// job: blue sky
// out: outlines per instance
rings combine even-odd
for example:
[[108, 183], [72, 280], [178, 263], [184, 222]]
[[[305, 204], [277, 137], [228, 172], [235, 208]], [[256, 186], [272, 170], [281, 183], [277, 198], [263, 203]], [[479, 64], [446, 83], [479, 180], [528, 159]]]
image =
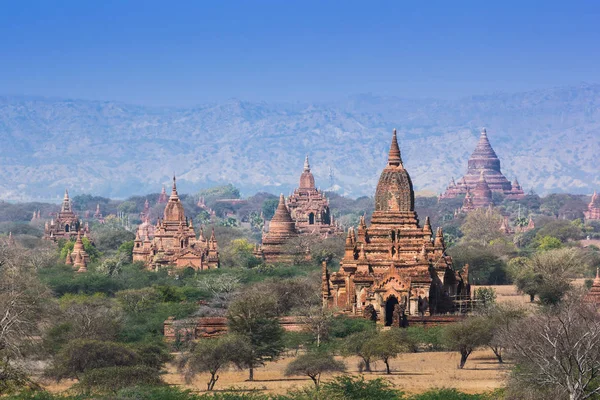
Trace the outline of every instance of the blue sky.
[[271, 101], [329, 101], [360, 93], [409, 97], [431, 97], [450, 98], [501, 91], [509, 92], [600, 81], [600, 1], [429, 1], [425, 2], [383, 1], [138, 1], [20, 1], [2, 2], [0, 9], [0, 95], [35, 95], [120, 101], [148, 105], [188, 106], [231, 98]]

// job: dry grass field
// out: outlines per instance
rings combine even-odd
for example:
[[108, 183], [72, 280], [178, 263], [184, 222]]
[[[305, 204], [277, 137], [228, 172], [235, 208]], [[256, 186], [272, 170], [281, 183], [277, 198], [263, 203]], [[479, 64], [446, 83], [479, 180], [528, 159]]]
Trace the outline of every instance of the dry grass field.
[[[435, 388], [455, 388], [468, 393], [478, 393], [492, 390], [502, 385], [508, 366], [503, 366], [498, 363], [491, 351], [484, 350], [474, 352], [469, 359], [463, 371], [457, 368], [460, 357], [458, 353], [442, 352], [404, 354], [391, 362], [392, 375], [385, 375], [385, 365], [381, 362], [374, 364], [374, 372], [363, 374], [367, 380], [382, 377], [389, 380], [398, 388], [411, 393], [419, 393]], [[222, 390], [233, 387], [259, 390], [271, 393], [284, 393], [291, 389], [295, 389], [313, 385], [312, 381], [307, 377], [286, 377], [282, 374], [287, 365], [293, 358], [285, 358], [275, 362], [269, 363], [264, 367], [255, 370], [255, 382], [247, 382], [248, 371], [229, 370], [221, 373], [215, 389]], [[168, 383], [179, 385], [186, 388], [198, 391], [206, 391], [207, 374], [198, 375], [190, 385], [186, 385], [180, 374], [171, 366], [165, 379]], [[354, 357], [344, 358], [348, 369], [348, 373], [358, 375], [358, 358]]]
[[[433, 352], [402, 354], [391, 362], [392, 375], [385, 375], [385, 365], [381, 362], [374, 364], [374, 373], [364, 373], [366, 380], [381, 377], [387, 379], [400, 389], [410, 393], [418, 393], [437, 388], [454, 388], [469, 393], [477, 393], [489, 391], [501, 387], [511, 364], [500, 365], [491, 351], [485, 349], [473, 352], [463, 370], [458, 369], [459, 354], [452, 352]], [[255, 382], [247, 382], [248, 372], [231, 369], [220, 373], [220, 378], [216, 385], [215, 390], [223, 390], [231, 388], [244, 389], [253, 389], [273, 393], [284, 393], [291, 389], [296, 389], [313, 384], [308, 377], [285, 377], [283, 373], [287, 365], [293, 358], [288, 357], [255, 369]], [[206, 391], [207, 374], [198, 375], [191, 384], [186, 384], [174, 365], [169, 365], [164, 378], [167, 383], [198, 391]], [[489, 286], [496, 290], [498, 303], [512, 302], [534, 307], [529, 302], [529, 297], [517, 294], [515, 286]], [[358, 375], [358, 358], [350, 357], [344, 359], [348, 369], [348, 373]], [[62, 382], [58, 384], [50, 384], [46, 387], [53, 392], [63, 391], [68, 388], [73, 382]]]

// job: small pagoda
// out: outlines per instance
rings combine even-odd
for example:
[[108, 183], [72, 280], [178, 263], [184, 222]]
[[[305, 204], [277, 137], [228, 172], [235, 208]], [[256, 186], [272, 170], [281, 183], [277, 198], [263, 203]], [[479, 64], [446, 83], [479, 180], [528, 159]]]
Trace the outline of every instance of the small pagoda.
[[78, 273], [87, 272], [87, 266], [90, 260], [90, 258], [84, 248], [84, 245], [82, 240], [81, 231], [78, 231], [76, 240], [74, 244], [73, 250], [68, 253], [67, 254], [65, 262], [67, 265], [71, 265]]
[[271, 263], [288, 263], [293, 261], [295, 255], [287, 245], [291, 239], [298, 237], [295, 221], [292, 218], [285, 202], [285, 197], [281, 194], [279, 200], [278, 206], [270, 222], [268, 231], [263, 234], [262, 243], [254, 252], [255, 256]]
[[596, 275], [591, 287], [587, 293], [584, 298], [584, 302], [595, 305], [596, 306], [600, 306], [600, 268], [597, 268]]

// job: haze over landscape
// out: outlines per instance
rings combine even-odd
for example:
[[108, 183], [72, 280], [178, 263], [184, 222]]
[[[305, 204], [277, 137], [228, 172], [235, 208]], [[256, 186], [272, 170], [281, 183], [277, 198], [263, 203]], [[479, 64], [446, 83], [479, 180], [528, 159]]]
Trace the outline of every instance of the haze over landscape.
[[232, 0], [222, 1], [138, 1], [25, 0], [3, 3], [0, 12], [0, 399], [13, 400], [549, 400], [600, 400], [600, 68], [600, 1], [489, 2], [478, 0], [413, 2]]
[[67, 186], [75, 193], [90, 193], [121, 198], [140, 193], [156, 192], [176, 174], [184, 191], [231, 183], [247, 194], [262, 190], [286, 193], [294, 187], [305, 155], [309, 153], [318, 185], [324, 189], [334, 189], [351, 196], [372, 195], [387, 148], [387, 135], [397, 127], [404, 160], [418, 189], [440, 193], [452, 177], [459, 177], [466, 170], [466, 162], [477, 141], [480, 128], [486, 125], [492, 143], [502, 162], [505, 174], [512, 180], [516, 175], [527, 191], [532, 189], [541, 194], [552, 192], [591, 193], [600, 183], [595, 161], [600, 150], [600, 141], [594, 139], [600, 135], [600, 85], [581, 84], [576, 86], [517, 93], [467, 97], [458, 100], [408, 99], [359, 94], [337, 102], [291, 103], [273, 103], [232, 100], [187, 108], [167, 108], [129, 105], [124, 103], [23, 97], [0, 97], [0, 133], [6, 140], [0, 151], [1, 198], [10, 199], [60, 196]]
[[[319, 187], [351, 196], [372, 195], [386, 144], [384, 136], [397, 127], [404, 158], [418, 190], [439, 194], [453, 176], [461, 176], [482, 126], [486, 127], [508, 178], [518, 177], [525, 189], [544, 194], [552, 192], [591, 193], [600, 183], [593, 157], [598, 151], [600, 86], [597, 68], [598, 52], [586, 51], [597, 43], [598, 33], [592, 28], [599, 9], [594, 3], [565, 4], [550, 2], [543, 8], [519, 3], [516, 8], [476, 3], [458, 10], [442, 3], [421, 7], [384, 3], [369, 8], [358, 2], [320, 5], [305, 3], [292, 5], [271, 3], [202, 6], [192, 3], [166, 8], [152, 3], [102, 4], [66, 2], [57, 7], [38, 2], [34, 8], [12, 3], [0, 17], [0, 36], [14, 39], [0, 41], [3, 58], [0, 70], [0, 135], [4, 140], [0, 150], [0, 198], [8, 200], [57, 199], [67, 185], [75, 192], [123, 198], [133, 194], [159, 191], [173, 173], [179, 175], [183, 191], [195, 191], [215, 184], [233, 183], [247, 195], [259, 190], [286, 193], [295, 186], [305, 153], [310, 155]], [[167, 27], [162, 21], [178, 21]]]

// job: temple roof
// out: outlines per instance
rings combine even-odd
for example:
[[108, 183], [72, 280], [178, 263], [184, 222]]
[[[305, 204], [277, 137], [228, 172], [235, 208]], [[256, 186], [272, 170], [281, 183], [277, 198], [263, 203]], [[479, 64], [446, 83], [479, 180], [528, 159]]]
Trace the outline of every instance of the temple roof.
[[300, 181], [300, 186], [299, 184], [300, 189], [315, 189], [315, 180], [313, 174], [311, 173], [308, 155], [306, 155], [304, 165], [303, 173], [301, 174]]
[[375, 211], [387, 211], [410, 212], [414, 211], [414, 192], [412, 182], [410, 176], [403, 166], [398, 143], [396, 130], [394, 128], [388, 159], [388, 163], [382, 172], [377, 186], [375, 198]]
[[295, 233], [295, 223], [291, 216], [287, 207], [286, 208], [285, 199], [282, 193], [280, 197], [278, 206], [271, 221], [269, 225], [269, 233]]
[[473, 159], [477, 158], [484, 159], [498, 159], [498, 158], [490, 143], [488, 139], [487, 132], [485, 128], [483, 128], [480, 135], [479, 141], [475, 149], [470, 158]]
[[65, 194], [63, 200], [63, 202], [61, 208], [61, 212], [69, 212], [73, 211], [71, 209], [70, 197], [69, 199], [68, 189], [65, 189]]
[[185, 215], [183, 205], [182, 205], [178, 196], [176, 185], [176, 179], [177, 178], [173, 177], [173, 181], [172, 192], [164, 211], [164, 221], [170, 221], [181, 222], [185, 221]]

